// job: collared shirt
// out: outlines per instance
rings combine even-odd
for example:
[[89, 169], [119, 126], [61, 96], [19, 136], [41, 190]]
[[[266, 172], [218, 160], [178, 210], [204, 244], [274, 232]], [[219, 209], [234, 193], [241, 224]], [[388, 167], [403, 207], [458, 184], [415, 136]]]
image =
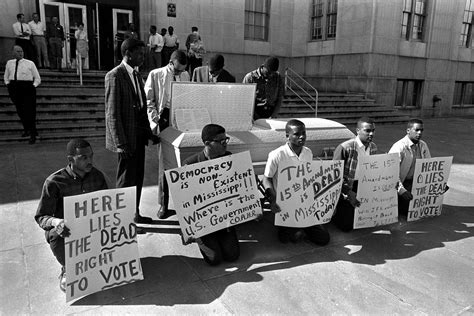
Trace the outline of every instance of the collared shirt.
[[155, 35], [151, 34], [149, 38], [149, 46], [151, 47], [156, 46], [156, 48], [154, 50], [154, 52], [161, 52], [164, 44], [164, 42], [163, 38], [160, 34], [156, 33]]
[[43, 23], [40, 21], [37, 22], [37, 23], [33, 20], [28, 23], [28, 24], [31, 30], [31, 34], [34, 36], [44, 36], [44, 33], [45, 29]]
[[60, 38], [61, 40], [65, 40], [64, 32], [63, 27], [59, 24], [53, 25], [52, 23], [48, 25], [47, 30], [47, 34], [48, 38]]
[[[137, 87], [135, 80], [134, 73], [135, 72], [138, 74], [138, 72], [123, 60], [122, 61], [121, 63], [124, 65], [131, 80], [135, 90], [135, 92], [139, 97], [140, 104], [144, 104], [143, 100], [142, 99], [142, 95], [140, 92], [140, 87]], [[139, 75], [137, 80], [141, 80], [141, 78]]]
[[50, 175], [45, 181], [43, 186], [42, 193], [36, 214], [35, 219], [39, 226], [45, 230], [53, 229], [52, 222], [54, 218], [64, 219], [64, 212], [63, 201], [64, 197], [87, 193], [108, 188], [104, 175], [98, 169], [94, 168], [82, 178], [74, 173], [70, 165], [65, 168], [63, 168]]
[[30, 38], [30, 36], [23, 36], [21, 28], [22, 25], [23, 27], [23, 32], [26, 32], [30, 34], [31, 36], [31, 31], [29, 26], [27, 23], [23, 23], [17, 22], [12, 25], [14, 34], [17, 38], [29, 40]]
[[357, 150], [359, 155], [364, 155], [369, 156], [370, 154], [370, 145], [366, 147], [365, 146], [362, 142], [358, 136], [356, 136]]
[[[355, 138], [348, 140], [337, 146], [334, 152], [333, 160], [344, 160], [344, 171], [343, 178], [342, 193], [347, 194], [353, 189], [353, 185], [355, 180], [355, 172], [357, 168], [359, 151], [357, 139], [359, 138], [355, 136]], [[377, 147], [375, 143], [370, 142], [368, 148], [370, 155], [374, 155], [377, 151]]]
[[[403, 186], [403, 181], [412, 178], [414, 169], [412, 166], [415, 162], [416, 159], [415, 154], [415, 146], [418, 146], [419, 153], [422, 159], [427, 158], [431, 158], [431, 154], [427, 145], [424, 141], [420, 140], [418, 144], [414, 144], [407, 135], [395, 143], [394, 143], [388, 153], [398, 153], [400, 161], [400, 175], [398, 191], [400, 195], [407, 191]], [[411, 175], [409, 174], [411, 170]]]
[[169, 47], [175, 47], [178, 43], [179, 45], [179, 40], [176, 35], [176, 34], [171, 35], [167, 34], [164, 37], [164, 46]]
[[275, 191], [277, 190], [278, 176], [278, 171], [280, 163], [287, 160], [292, 160], [298, 162], [303, 161], [307, 161], [311, 162], [313, 158], [312, 150], [307, 147], [303, 146], [301, 153], [297, 156], [288, 143], [281, 146], [274, 150], [269, 153], [264, 172], [264, 176], [268, 178], [272, 178], [272, 181]]
[[147, 101], [147, 105], [148, 117], [152, 131], [157, 132], [156, 128], [161, 114], [164, 108], [169, 108], [171, 100], [171, 83], [174, 81], [190, 81], [189, 73], [185, 71], [178, 76], [175, 75], [169, 64], [166, 66], [152, 70], [148, 76], [145, 85], [145, 90]]
[[261, 73], [261, 67], [247, 74], [243, 79], [243, 83], [257, 83], [255, 101], [255, 106], [260, 107], [260, 106], [265, 107], [274, 107], [278, 106], [281, 102], [282, 98], [284, 94], [284, 84], [283, 80], [281, 76], [278, 72], [274, 75], [268, 78], [263, 76]]
[[[24, 81], [32, 81], [34, 86], [37, 87], [41, 83], [41, 79], [38, 71], [34, 63], [31, 61], [23, 58], [19, 61], [18, 65], [17, 74], [17, 80]], [[4, 77], [4, 81], [7, 86], [14, 79], [16, 64], [17, 59], [13, 59], [8, 61], [5, 67]]]

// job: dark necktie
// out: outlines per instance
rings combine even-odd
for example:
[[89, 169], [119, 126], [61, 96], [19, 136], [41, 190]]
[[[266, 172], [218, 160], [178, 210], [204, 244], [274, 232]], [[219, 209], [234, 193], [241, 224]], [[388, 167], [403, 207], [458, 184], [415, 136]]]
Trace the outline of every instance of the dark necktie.
[[133, 74], [135, 83], [137, 98], [139, 104], [139, 108], [142, 108], [143, 104], [142, 105], [141, 95], [141, 91], [139, 83], [138, 74], [134, 69]]
[[23, 26], [23, 23], [20, 23], [21, 31], [22, 35], [21, 33], [22, 36], [24, 32]]
[[17, 75], [19, 63], [20, 60], [18, 58], [16, 61], [14, 76], [14, 80], [17, 81]]

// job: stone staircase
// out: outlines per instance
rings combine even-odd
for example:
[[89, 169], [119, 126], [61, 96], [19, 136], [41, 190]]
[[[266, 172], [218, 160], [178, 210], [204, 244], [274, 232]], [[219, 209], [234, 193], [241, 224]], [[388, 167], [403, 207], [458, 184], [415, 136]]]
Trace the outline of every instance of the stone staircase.
[[[354, 125], [358, 119], [363, 116], [368, 116], [374, 119], [376, 123], [387, 123], [406, 122], [409, 118], [395, 109], [377, 103], [372, 99], [368, 99], [362, 94], [348, 93], [350, 94], [340, 93], [319, 93], [317, 117], [333, 120], [346, 125]], [[293, 92], [287, 91], [284, 97], [283, 103], [280, 112], [280, 117], [315, 117], [315, 111], [313, 110]], [[302, 97], [307, 103], [312, 104], [310, 97]], [[298, 93], [302, 96], [304, 94]]]
[[[86, 71], [83, 76], [83, 87], [79, 83], [79, 76], [73, 71], [66, 71], [60, 72], [44, 70], [39, 70], [42, 81], [41, 85], [37, 88], [37, 127], [39, 136], [38, 142], [62, 141], [75, 137], [84, 137], [88, 139], [103, 138], [105, 134], [104, 97], [104, 82], [105, 72], [97, 71]], [[23, 129], [16, 112], [15, 107], [9, 98], [7, 89], [3, 84], [0, 88], [0, 144], [27, 142], [28, 138], [20, 138]]]

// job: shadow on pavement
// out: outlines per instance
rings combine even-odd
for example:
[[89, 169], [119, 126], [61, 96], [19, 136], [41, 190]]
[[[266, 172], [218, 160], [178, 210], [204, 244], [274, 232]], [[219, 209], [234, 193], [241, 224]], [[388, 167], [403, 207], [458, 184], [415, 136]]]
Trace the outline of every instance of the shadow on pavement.
[[[241, 256], [237, 262], [224, 264], [214, 267], [207, 266], [202, 259], [181, 255], [167, 255], [160, 257], [146, 257], [141, 259], [145, 280], [93, 294], [78, 300], [72, 305], [149, 305], [172, 306], [178, 304], [209, 304], [221, 296], [227, 287], [237, 283], [261, 282], [264, 278], [264, 272], [277, 271], [310, 264], [331, 263], [343, 261], [365, 265], [384, 265], [387, 261], [406, 259], [436, 248], [449, 247], [449, 243], [474, 236], [474, 207], [464, 207], [445, 205], [441, 216], [403, 224], [397, 223], [377, 228], [357, 230], [350, 233], [342, 233], [333, 226], [329, 225], [332, 240], [327, 247], [316, 247], [307, 242], [292, 244], [282, 244], [277, 241], [275, 229], [273, 225], [273, 215], [266, 213], [264, 221], [243, 224], [238, 227], [241, 250]], [[473, 259], [472, 252], [467, 246], [459, 251]]]

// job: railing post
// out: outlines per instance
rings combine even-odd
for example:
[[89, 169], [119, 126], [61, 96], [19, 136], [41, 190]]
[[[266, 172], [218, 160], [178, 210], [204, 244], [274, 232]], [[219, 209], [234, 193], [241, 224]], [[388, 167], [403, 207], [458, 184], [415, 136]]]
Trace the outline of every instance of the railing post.
[[78, 72], [80, 79], [80, 83], [81, 87], [83, 85], [83, 81], [82, 66], [82, 58], [79, 52], [76, 52], [76, 56], [78, 56], [78, 63], [77, 61], [78, 68]]

